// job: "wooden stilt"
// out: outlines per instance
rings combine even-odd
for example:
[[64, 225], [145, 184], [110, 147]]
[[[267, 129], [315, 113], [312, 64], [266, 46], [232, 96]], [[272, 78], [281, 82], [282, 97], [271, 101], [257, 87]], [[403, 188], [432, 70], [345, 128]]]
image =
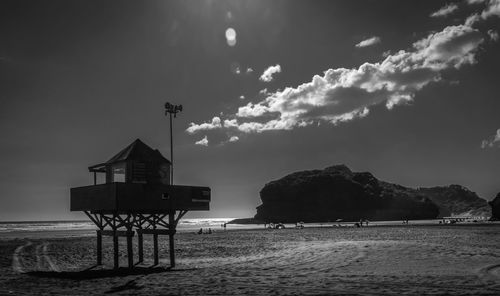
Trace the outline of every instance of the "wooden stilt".
[[175, 225], [175, 221], [174, 219], [175, 211], [169, 213], [169, 244], [170, 262], [171, 268], [174, 268], [175, 266], [175, 254], [174, 243]]
[[133, 262], [133, 247], [132, 243], [133, 233], [132, 231], [126, 231], [128, 232], [127, 235], [126, 240], [127, 238], [127, 248], [128, 266], [129, 268], [133, 268], [134, 263]]
[[138, 252], [139, 262], [142, 263], [143, 261], [143, 236], [142, 232], [138, 230], [137, 232], [138, 236]]
[[97, 235], [97, 265], [102, 265], [102, 235], [101, 230], [98, 230], [96, 231]]
[[119, 267], [119, 261], [118, 236], [116, 233], [113, 237], [113, 242], [114, 260], [114, 269], [118, 269]]
[[158, 234], [154, 233], [156, 234], [153, 234], [153, 239], [154, 257], [154, 265], [158, 265], [159, 264], [158, 249]]

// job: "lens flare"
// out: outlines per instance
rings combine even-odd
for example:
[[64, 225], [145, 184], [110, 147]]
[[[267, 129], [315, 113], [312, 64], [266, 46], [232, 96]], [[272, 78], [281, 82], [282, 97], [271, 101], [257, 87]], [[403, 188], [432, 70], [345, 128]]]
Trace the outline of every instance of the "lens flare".
[[233, 46], [236, 45], [236, 31], [232, 28], [228, 28], [225, 32], [225, 34], [226, 40], [229, 46]]

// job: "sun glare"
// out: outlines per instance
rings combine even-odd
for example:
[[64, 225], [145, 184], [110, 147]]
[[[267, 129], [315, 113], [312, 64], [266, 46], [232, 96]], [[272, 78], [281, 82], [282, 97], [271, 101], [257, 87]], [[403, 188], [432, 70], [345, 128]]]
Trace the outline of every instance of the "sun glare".
[[226, 40], [229, 46], [235, 46], [236, 44], [236, 31], [232, 28], [228, 28], [227, 30], [226, 28], [225, 34]]

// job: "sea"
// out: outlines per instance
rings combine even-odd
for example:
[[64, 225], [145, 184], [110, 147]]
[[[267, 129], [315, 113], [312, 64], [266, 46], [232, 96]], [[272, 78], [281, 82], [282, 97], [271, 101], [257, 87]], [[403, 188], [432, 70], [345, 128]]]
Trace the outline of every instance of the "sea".
[[[30, 221], [0, 222], [0, 239], [27, 238], [68, 237], [75, 236], [93, 236], [98, 228], [89, 220], [83, 220], [79, 221]], [[177, 227], [177, 232], [198, 232], [201, 228], [204, 233], [210, 229], [213, 231], [225, 230], [223, 225], [237, 218], [199, 218], [181, 219]], [[329, 222], [327, 223], [308, 223], [302, 224], [306, 227], [353, 227], [357, 224], [354, 222]], [[257, 229], [266, 227], [262, 224], [227, 224], [227, 230], [246, 229]], [[372, 221], [369, 226], [394, 226], [401, 225], [402, 221]], [[431, 220], [426, 220], [410, 221], [409, 224], [418, 225], [429, 225], [441, 223], [445, 221], [441, 219], [433, 219]], [[297, 224], [285, 224], [286, 228], [295, 228]], [[486, 218], [475, 222], [486, 223]], [[470, 222], [459, 224], [472, 224]]]
[[[88, 220], [80, 221], [27, 221], [5, 222], [0, 222], [0, 238], [24, 238], [29, 237], [58, 236], [69, 236], [94, 235], [97, 228], [94, 223]], [[236, 218], [192, 218], [190, 219], [181, 219], [177, 227], [177, 232], [186, 232], [197, 231], [201, 229], [206, 232], [209, 228], [215, 231], [222, 229], [224, 224]], [[250, 229], [260, 227], [257, 225], [239, 225], [231, 224], [230, 229]]]

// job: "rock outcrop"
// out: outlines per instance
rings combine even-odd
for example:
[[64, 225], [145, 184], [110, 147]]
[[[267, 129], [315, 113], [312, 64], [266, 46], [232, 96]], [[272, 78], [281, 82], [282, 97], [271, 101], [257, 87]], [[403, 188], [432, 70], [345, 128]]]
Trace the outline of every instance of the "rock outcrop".
[[488, 217], [491, 215], [491, 211], [487, 201], [481, 198], [475, 193], [460, 185], [451, 185], [449, 186], [445, 186], [426, 188], [419, 188], [418, 192], [431, 200], [438, 206], [440, 211], [439, 216], [441, 217], [458, 216], [479, 216]]
[[[456, 186], [415, 189], [380, 181], [370, 173], [366, 172], [359, 173], [353, 172], [345, 165], [337, 165], [321, 170], [304, 171], [293, 173], [275, 181], [266, 184], [260, 193], [262, 204], [258, 208], [254, 219], [269, 222], [282, 222], [286, 223], [299, 221], [314, 222], [335, 221], [339, 219], [346, 221], [359, 221], [360, 219], [379, 220], [430, 219], [468, 209], [468, 204], [477, 209], [483, 208], [486, 201], [478, 198], [475, 194], [460, 186]], [[466, 198], [455, 195], [465, 193]], [[454, 205], [450, 208], [446, 207], [449, 202]], [[455, 202], [450, 202], [454, 197], [458, 198]]]
[[498, 193], [495, 198], [491, 201], [489, 203], [491, 207], [492, 214], [491, 216], [491, 220], [496, 220], [496, 221], [500, 220], [500, 193]]

